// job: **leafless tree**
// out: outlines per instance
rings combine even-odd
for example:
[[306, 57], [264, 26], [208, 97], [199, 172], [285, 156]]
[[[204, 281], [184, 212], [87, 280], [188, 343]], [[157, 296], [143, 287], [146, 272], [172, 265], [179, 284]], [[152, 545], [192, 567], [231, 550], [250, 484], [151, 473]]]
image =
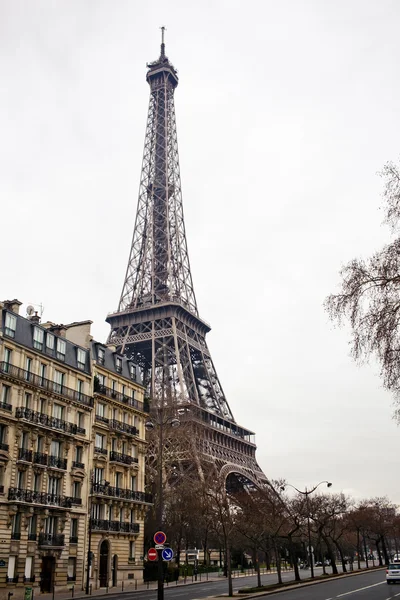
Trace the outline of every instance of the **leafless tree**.
[[[373, 355], [381, 366], [381, 375], [385, 388], [393, 392], [396, 405], [400, 407], [400, 166], [390, 162], [385, 165], [381, 173], [384, 183], [384, 223], [388, 224], [394, 237], [392, 241], [367, 259], [355, 258], [340, 270], [341, 288], [339, 293], [330, 295], [325, 301], [325, 306], [332, 320], [340, 324], [349, 320], [352, 332], [351, 346], [353, 357], [359, 362], [367, 361]], [[400, 409], [396, 408], [395, 417], [400, 421]]]

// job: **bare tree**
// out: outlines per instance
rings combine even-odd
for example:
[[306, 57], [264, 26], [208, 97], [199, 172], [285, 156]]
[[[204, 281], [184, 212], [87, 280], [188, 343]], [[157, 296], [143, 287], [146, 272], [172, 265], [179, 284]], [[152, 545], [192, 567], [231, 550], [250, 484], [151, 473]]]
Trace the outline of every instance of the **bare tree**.
[[[353, 357], [360, 362], [367, 360], [373, 355], [380, 365], [384, 387], [394, 393], [396, 405], [400, 405], [400, 239], [400, 167], [390, 162], [385, 165], [381, 174], [384, 181], [384, 223], [389, 225], [395, 237], [393, 241], [367, 259], [354, 258], [340, 270], [341, 288], [340, 293], [330, 295], [325, 302], [325, 306], [332, 320], [341, 324], [345, 321], [349, 321], [352, 331], [351, 345]], [[395, 417], [400, 421], [400, 408], [396, 409]]]

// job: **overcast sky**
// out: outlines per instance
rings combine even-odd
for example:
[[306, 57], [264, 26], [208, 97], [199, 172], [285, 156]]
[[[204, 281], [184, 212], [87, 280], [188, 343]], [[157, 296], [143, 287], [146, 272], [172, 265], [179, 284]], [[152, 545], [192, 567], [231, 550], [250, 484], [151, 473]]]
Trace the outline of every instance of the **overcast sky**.
[[380, 211], [382, 183], [377, 174], [385, 162], [399, 157], [400, 85], [398, 76], [400, 3], [395, 0], [177, 0], [142, 2], [135, 0], [0, 0], [0, 135], [1, 263], [0, 296], [44, 306], [44, 319], [59, 322], [92, 319], [94, 337], [104, 341], [108, 333], [105, 315], [117, 308], [129, 253], [136, 209], [149, 91], [145, 78], [146, 63], [159, 57], [160, 25], [166, 25], [166, 53], [179, 72], [180, 82], [175, 94], [184, 206], [189, 250], [200, 315], [214, 327], [207, 339], [224, 390], [236, 421], [257, 433], [258, 461], [269, 478], [282, 477], [301, 489], [329, 478], [334, 488], [359, 498], [386, 494], [400, 504], [399, 480], [400, 430], [392, 419], [392, 397], [382, 389], [377, 365], [357, 367], [349, 356], [349, 332], [334, 329], [322, 307], [325, 296], [338, 289], [340, 266], [352, 258], [367, 256], [390, 239]]

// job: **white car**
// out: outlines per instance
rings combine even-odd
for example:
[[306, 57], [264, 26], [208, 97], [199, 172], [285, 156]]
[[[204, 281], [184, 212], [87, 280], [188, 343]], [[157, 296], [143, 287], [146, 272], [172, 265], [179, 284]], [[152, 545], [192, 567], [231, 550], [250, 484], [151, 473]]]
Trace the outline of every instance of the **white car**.
[[390, 563], [387, 568], [386, 573], [386, 578], [387, 584], [395, 583], [396, 581], [400, 581], [400, 562], [396, 562], [398, 563]]

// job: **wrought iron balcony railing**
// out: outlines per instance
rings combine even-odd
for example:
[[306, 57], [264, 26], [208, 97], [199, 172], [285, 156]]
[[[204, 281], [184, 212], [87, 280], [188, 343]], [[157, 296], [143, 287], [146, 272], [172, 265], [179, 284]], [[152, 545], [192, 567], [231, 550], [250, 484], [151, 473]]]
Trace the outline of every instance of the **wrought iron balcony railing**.
[[12, 411], [12, 405], [8, 403], [4, 402], [0, 402], [0, 408], [4, 410], [11, 411]]
[[121, 453], [115, 451], [111, 451], [110, 454], [110, 461], [115, 462], [124, 463], [122, 464], [130, 465], [133, 463], [138, 462], [138, 459], [129, 455]]
[[9, 445], [2, 442], [0, 442], [0, 450], [8, 451], [9, 449]]
[[19, 448], [18, 453], [18, 460], [22, 460], [28, 462], [32, 462], [32, 458], [33, 454], [32, 451], [24, 448]]
[[51, 455], [49, 455], [48, 458], [48, 466], [50, 467], [54, 467], [60, 469], [66, 470], [67, 468], [67, 459]]
[[65, 547], [65, 538], [64, 534], [57, 534], [45, 533], [41, 532], [43, 533], [39, 533], [39, 538], [38, 543], [39, 547]]
[[36, 424], [63, 431], [66, 433], [74, 435], [78, 433], [86, 434], [85, 429], [81, 428], [74, 424], [55, 417], [52, 417], [43, 413], [37, 412], [25, 407], [16, 407], [16, 418], [22, 418]]
[[76, 468], [85, 469], [85, 464], [81, 462], [77, 461], [73, 461], [72, 463], [72, 467]]
[[100, 422], [107, 425], [109, 424], [109, 419], [101, 415], [97, 414], [95, 416], [95, 420], [98, 422]]
[[114, 532], [135, 533], [139, 533], [140, 528], [138, 523], [134, 523], [96, 519], [90, 518], [90, 526], [92, 531], [105, 531]]
[[130, 500], [143, 503], [147, 503], [151, 504], [153, 501], [152, 495], [147, 493], [123, 488], [115, 487], [98, 483], [92, 483], [92, 494], [112, 497], [119, 498], [126, 500]]
[[109, 425], [110, 429], [131, 435], [137, 436], [139, 432], [137, 428], [133, 426], [118, 420], [112, 419], [109, 420]]
[[72, 498], [56, 494], [41, 492], [19, 488], [9, 488], [8, 499], [12, 501], [22, 502], [32, 504], [39, 504], [49, 506], [56, 506], [64, 508], [71, 508], [72, 504]]
[[95, 377], [94, 384], [94, 393], [102, 395], [108, 398], [110, 398], [129, 406], [136, 408], [141, 411], [144, 411], [143, 402], [138, 401], [133, 398], [123, 394], [103, 385]]
[[74, 401], [93, 408], [94, 402], [93, 397], [89, 396], [71, 388], [59, 384], [40, 376], [5, 362], [0, 362], [0, 372], [5, 374], [12, 378], [22, 381], [28, 382], [32, 386], [37, 387], [48, 392]]
[[100, 454], [107, 455], [107, 449], [98, 447], [95, 446], [94, 448], [94, 452]]
[[48, 462], [48, 455], [41, 452], [35, 452], [33, 456], [33, 463], [46, 466]]

